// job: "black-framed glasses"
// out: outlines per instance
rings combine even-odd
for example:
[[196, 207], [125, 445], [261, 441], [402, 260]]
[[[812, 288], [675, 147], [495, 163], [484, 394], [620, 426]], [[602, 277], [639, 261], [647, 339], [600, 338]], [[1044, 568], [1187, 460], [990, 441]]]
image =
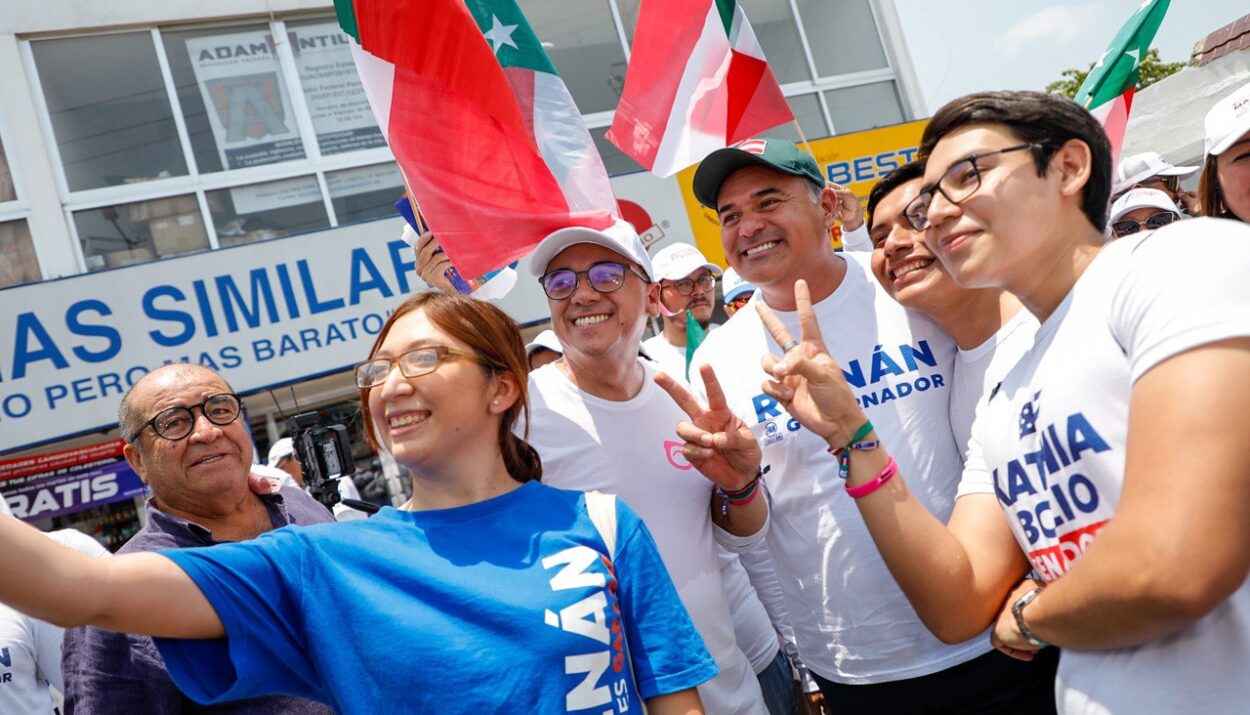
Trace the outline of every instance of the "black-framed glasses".
[[217, 426], [225, 426], [236, 420], [241, 412], [241, 404], [238, 396], [232, 393], [220, 393], [208, 397], [197, 405], [173, 407], [163, 410], [144, 424], [129, 441], [133, 443], [146, 428], [151, 427], [158, 436], [171, 441], [176, 441], [186, 438], [194, 431], [195, 419], [194, 410], [198, 409], [209, 422]]
[[1156, 175], [1135, 183], [1132, 188], [1152, 188], [1158, 190], [1162, 189], [1174, 193], [1178, 193], [1180, 188], [1180, 177]]
[[479, 356], [440, 345], [419, 347], [404, 353], [394, 358], [377, 358], [357, 364], [354, 371], [357, 388], [368, 389], [381, 385], [385, 382], [393, 366], [398, 365], [402, 376], [409, 378], [415, 378], [431, 373], [449, 359], [458, 358], [486, 364]]
[[649, 279], [635, 268], [621, 263], [604, 261], [595, 264], [585, 271], [574, 271], [570, 269], [557, 269], [538, 278], [546, 295], [553, 300], [564, 300], [571, 296], [577, 289], [581, 276], [585, 275], [590, 286], [599, 293], [611, 293], [621, 288], [624, 283], [627, 271], [635, 274], [645, 283], [650, 283]]
[[968, 198], [980, 188], [982, 167], [978, 163], [982, 158], [1029, 149], [1040, 148], [1040, 144], [1026, 143], [997, 150], [974, 154], [952, 164], [934, 185], [924, 187], [916, 198], [908, 204], [904, 211], [904, 217], [909, 226], [915, 231], [924, 231], [929, 225], [927, 213], [934, 194], [939, 193], [953, 204], [959, 204]]
[[696, 288], [700, 288], [706, 292], [714, 289], [716, 279], [714, 275], [707, 270], [700, 277], [694, 278], [686, 278], [675, 281], [668, 282], [664, 287], [670, 287], [675, 289], [682, 295], [690, 296]]
[[1111, 228], [1113, 233], [1117, 238], [1127, 236], [1138, 232], [1144, 228], [1149, 229], [1156, 229], [1174, 222], [1179, 216], [1174, 212], [1164, 210], [1149, 216], [1143, 223], [1133, 219], [1122, 219], [1112, 223]]

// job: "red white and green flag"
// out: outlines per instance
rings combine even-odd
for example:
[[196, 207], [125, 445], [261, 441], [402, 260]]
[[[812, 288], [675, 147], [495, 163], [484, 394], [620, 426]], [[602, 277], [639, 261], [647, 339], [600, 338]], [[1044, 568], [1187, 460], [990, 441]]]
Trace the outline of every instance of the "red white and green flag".
[[1132, 16], [1122, 27], [1082, 84], [1074, 100], [1088, 109], [1102, 123], [1111, 142], [1113, 154], [1113, 162], [1117, 162], [1126, 131], [1134, 94], [1139, 78], [1139, 67], [1169, 7], [1170, 0], [1143, 0]]
[[667, 177], [704, 159], [709, 153], [795, 119], [789, 107], [740, 4], [732, 0], [642, 0], [624, 91], [607, 138], [629, 156], [657, 175]]
[[463, 276], [480, 276], [528, 254], [547, 233], [572, 224], [604, 229], [619, 213], [604, 165], [567, 89], [514, 0], [334, 0], [340, 24], [354, 42], [352, 48], [360, 78], [379, 125], [431, 230]]

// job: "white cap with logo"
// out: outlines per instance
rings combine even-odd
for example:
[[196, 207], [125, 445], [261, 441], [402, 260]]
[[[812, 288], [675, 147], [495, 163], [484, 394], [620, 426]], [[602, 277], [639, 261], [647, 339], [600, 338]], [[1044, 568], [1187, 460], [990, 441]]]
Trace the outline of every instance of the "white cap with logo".
[[549, 263], [563, 250], [573, 245], [588, 243], [602, 246], [617, 253], [640, 266], [643, 271], [651, 280], [655, 280], [651, 259], [647, 253], [638, 234], [633, 225], [621, 219], [617, 219], [614, 224], [602, 230], [583, 227], [571, 227], [560, 229], [548, 235], [540, 242], [531, 255], [530, 271], [534, 276], [541, 276], [547, 273]]
[[683, 243], [677, 243], [664, 247], [653, 257], [654, 275], [654, 280], [683, 280], [702, 268], [706, 269], [715, 276], [721, 275], [721, 268], [711, 262], [698, 250], [689, 244]]
[[727, 304], [735, 298], [743, 293], [757, 290], [756, 286], [747, 282], [731, 267], [724, 271], [722, 282], [722, 286], [723, 302]]
[[1179, 214], [1178, 208], [1168, 195], [1161, 191], [1155, 189], [1137, 188], [1126, 193], [1112, 205], [1110, 218], [1108, 224], [1114, 223], [1127, 214], [1137, 209], [1150, 207]]
[[1250, 131], [1250, 83], [1247, 83], [1228, 96], [1218, 101], [1205, 116], [1205, 154], [1210, 155], [1220, 155]]
[[1186, 176], [1198, 170], [1199, 166], [1175, 166], [1163, 158], [1158, 152], [1148, 151], [1123, 158], [1117, 165], [1114, 180], [1113, 193], [1118, 193], [1130, 188], [1135, 184], [1155, 176]]

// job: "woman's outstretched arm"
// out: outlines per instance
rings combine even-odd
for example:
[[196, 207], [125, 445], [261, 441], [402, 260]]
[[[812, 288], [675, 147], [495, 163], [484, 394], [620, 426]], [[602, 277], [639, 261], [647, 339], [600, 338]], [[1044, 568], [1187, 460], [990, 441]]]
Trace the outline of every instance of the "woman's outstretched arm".
[[0, 515], [0, 601], [34, 617], [66, 628], [91, 625], [117, 631], [165, 637], [210, 639], [224, 637], [224, 628], [214, 609], [187, 574], [166, 557], [151, 553], [122, 555], [109, 559], [91, 558], [60, 545], [15, 518]]

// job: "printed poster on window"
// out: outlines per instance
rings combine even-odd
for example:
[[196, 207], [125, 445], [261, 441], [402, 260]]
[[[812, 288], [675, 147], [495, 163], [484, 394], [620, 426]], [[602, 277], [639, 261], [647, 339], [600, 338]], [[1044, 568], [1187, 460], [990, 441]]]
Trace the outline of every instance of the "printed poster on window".
[[227, 169], [243, 168], [302, 158], [304, 154], [299, 132], [270, 33], [262, 30], [187, 39], [186, 46], [222, 162]]
[[29, 521], [52, 518], [146, 494], [146, 486], [122, 456], [123, 440], [118, 439], [66, 450], [0, 461], [0, 498], [6, 499], [15, 517]]
[[369, 104], [358, 77], [347, 37], [335, 20], [292, 28], [290, 33], [295, 61], [307, 105], [321, 152], [326, 155], [386, 146], [385, 141], [375, 121]]

